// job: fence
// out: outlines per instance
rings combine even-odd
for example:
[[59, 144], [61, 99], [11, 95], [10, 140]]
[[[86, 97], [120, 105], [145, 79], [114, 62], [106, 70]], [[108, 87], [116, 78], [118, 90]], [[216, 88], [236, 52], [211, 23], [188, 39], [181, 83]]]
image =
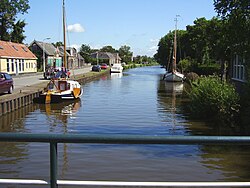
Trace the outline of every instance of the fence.
[[120, 182], [98, 181], [77, 181], [57, 180], [57, 143], [72, 143], [105, 144], [167, 144], [190, 145], [202, 144], [225, 145], [250, 145], [250, 136], [152, 136], [130, 135], [90, 135], [68, 134], [31, 134], [9, 133], [0, 133], [0, 142], [35, 142], [50, 143], [50, 180], [49, 182], [42, 180], [34, 180], [12, 179], [0, 179], [0, 184], [23, 184], [46, 185], [50, 185], [51, 188], [55, 188], [59, 185], [81, 185], [104, 186], [123, 186], [158, 187], [178, 187], [182, 186], [189, 187], [199, 187], [203, 186], [216, 187], [223, 187], [227, 186], [234, 187], [250, 187], [250, 182]]

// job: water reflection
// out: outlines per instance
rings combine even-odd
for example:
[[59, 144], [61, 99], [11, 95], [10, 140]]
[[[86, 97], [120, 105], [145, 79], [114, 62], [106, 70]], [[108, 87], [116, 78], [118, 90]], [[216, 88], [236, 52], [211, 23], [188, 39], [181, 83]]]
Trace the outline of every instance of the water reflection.
[[29, 114], [37, 109], [37, 106], [33, 105], [30, 105], [23, 107], [13, 112], [5, 114], [0, 117], [0, 132], [26, 132], [25, 129], [25, 120], [29, 115]]
[[57, 118], [61, 119], [61, 116], [63, 116], [67, 117], [73, 115], [78, 111], [81, 106], [81, 100], [79, 99], [75, 101], [67, 101], [60, 103], [54, 104], [56, 103], [48, 104], [39, 104], [39, 108], [42, 113], [44, 113], [49, 116], [53, 116], [54, 115], [59, 117]]
[[158, 107], [159, 115], [164, 123], [166, 127], [168, 127], [172, 135], [173, 134], [185, 134], [186, 132], [185, 130], [187, 122], [184, 115], [182, 113], [180, 107], [182, 95], [184, 88], [184, 83], [178, 82], [168, 82], [161, 80], [160, 82], [159, 80], [158, 91]]
[[111, 78], [112, 79], [121, 78], [123, 75], [123, 73], [112, 73], [110, 74]]

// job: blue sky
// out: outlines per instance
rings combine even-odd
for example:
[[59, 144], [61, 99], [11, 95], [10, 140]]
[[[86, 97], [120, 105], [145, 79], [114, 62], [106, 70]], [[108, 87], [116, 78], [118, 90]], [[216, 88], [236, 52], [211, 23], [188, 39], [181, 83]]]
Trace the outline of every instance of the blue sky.
[[[186, 25], [192, 25], [196, 18], [204, 17], [210, 19], [216, 15], [213, 5], [213, 0], [65, 0], [67, 26], [69, 30], [67, 33], [67, 46], [73, 46], [78, 47], [85, 43], [93, 48], [101, 48], [109, 44], [118, 50], [122, 45], [127, 45], [131, 47], [131, 51], [136, 55], [144, 55], [153, 56], [156, 52], [159, 39], [168, 33], [169, 31], [174, 29], [175, 24], [174, 19], [176, 15], [180, 15], [178, 25], [178, 29], [185, 29]], [[42, 41], [46, 38], [51, 38], [45, 42], [52, 42], [63, 41], [62, 22], [62, 0], [29, 0], [30, 8], [27, 14], [18, 17], [26, 20], [27, 25], [25, 28], [25, 35], [27, 36], [24, 42], [30, 44], [34, 39]]]

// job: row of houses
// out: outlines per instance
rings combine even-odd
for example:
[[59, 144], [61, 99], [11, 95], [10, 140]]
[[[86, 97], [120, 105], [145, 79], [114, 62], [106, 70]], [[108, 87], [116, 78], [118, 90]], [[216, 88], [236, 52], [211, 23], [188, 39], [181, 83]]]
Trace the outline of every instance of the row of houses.
[[[64, 51], [63, 46], [61, 46], [57, 47], [52, 44], [34, 40], [29, 46], [29, 49], [38, 57], [43, 57], [41, 58], [40, 58], [40, 62], [44, 62], [45, 66], [60, 67], [64, 65], [63, 59], [64, 55]], [[74, 69], [81, 68], [85, 65], [85, 61], [84, 59], [76, 49], [72, 47], [67, 47], [66, 50], [67, 65], [65, 66], [69, 69]]]
[[[62, 67], [63, 63], [63, 59], [64, 53], [63, 47], [55, 47], [53, 44], [41, 42], [35, 40], [28, 46], [23, 44], [5, 41], [0, 41], [0, 72], [6, 72], [10, 74], [19, 74], [32, 73], [37, 72], [39, 68], [43, 70], [45, 68], [42, 66], [46, 66]], [[66, 48], [67, 66], [68, 69], [79, 68], [83, 67], [85, 64], [84, 58], [79, 54], [75, 48]]]
[[[0, 41], [0, 72], [6, 72], [10, 74], [18, 74], [33, 73], [38, 71], [38, 69], [43, 70], [48, 67], [53, 67], [58, 68], [64, 66], [64, 50], [63, 46], [57, 47], [50, 43], [43, 42], [34, 40], [29, 46], [22, 44], [12, 42], [4, 41]], [[68, 69], [77, 69], [81, 68], [86, 65], [84, 58], [80, 54], [75, 48], [71, 47], [67, 47], [66, 50], [67, 65], [66, 65]], [[90, 56], [96, 59], [98, 65], [100, 63], [105, 63], [111, 65], [117, 63], [121, 63], [121, 59], [118, 53], [113, 53], [97, 51]]]

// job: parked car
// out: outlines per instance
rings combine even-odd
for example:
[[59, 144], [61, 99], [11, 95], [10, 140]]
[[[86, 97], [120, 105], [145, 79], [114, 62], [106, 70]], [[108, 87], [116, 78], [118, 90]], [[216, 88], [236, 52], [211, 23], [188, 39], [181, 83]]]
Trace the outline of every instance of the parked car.
[[93, 65], [92, 67], [92, 71], [99, 72], [101, 71], [101, 69], [100, 65]]
[[108, 65], [106, 64], [101, 64], [101, 69], [107, 69], [108, 67]]
[[12, 93], [14, 88], [13, 84], [13, 80], [11, 76], [12, 75], [7, 74], [9, 73], [0, 72], [0, 93], [3, 93], [8, 92], [10, 94]]

